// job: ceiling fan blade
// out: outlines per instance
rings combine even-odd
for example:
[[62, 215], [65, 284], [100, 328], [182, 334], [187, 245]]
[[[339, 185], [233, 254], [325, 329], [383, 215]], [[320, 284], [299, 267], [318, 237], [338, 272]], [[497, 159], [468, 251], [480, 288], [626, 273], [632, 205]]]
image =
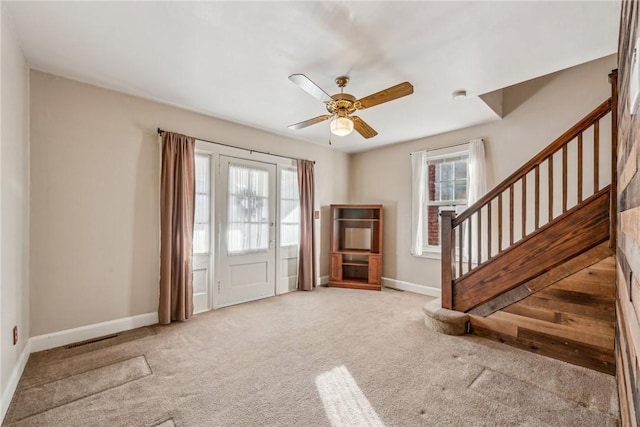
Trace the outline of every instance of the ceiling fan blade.
[[376, 136], [377, 132], [366, 123], [362, 119], [357, 116], [350, 116], [354, 124], [354, 129], [359, 133], [365, 138], [371, 138]]
[[334, 100], [329, 95], [322, 89], [306, 76], [302, 74], [293, 74], [289, 76], [289, 80], [314, 97], [319, 100], [323, 102], [330, 102]]
[[309, 126], [315, 124], [325, 121], [332, 117], [332, 115], [323, 115], [311, 119], [288, 126], [289, 129], [296, 130], [304, 128]]
[[[357, 105], [358, 109], [364, 109], [412, 94], [414, 90], [413, 86], [408, 82], [404, 82], [370, 95], [359, 100], [359, 105]], [[356, 104], [358, 104], [357, 100]]]

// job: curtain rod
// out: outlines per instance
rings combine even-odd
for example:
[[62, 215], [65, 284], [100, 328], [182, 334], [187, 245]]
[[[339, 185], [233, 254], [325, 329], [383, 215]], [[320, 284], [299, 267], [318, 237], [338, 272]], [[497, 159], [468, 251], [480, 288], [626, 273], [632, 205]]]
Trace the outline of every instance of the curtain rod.
[[[425, 150], [428, 152], [445, 149], [459, 146], [468, 145], [471, 141], [471, 140], [466, 142], [442, 147], [430, 149], [431, 150]], [[484, 139], [482, 138], [478, 138], [481, 140], [484, 142]], [[410, 157], [413, 153], [409, 153]]]
[[[287, 156], [256, 150], [240, 147], [235, 146], [228, 144], [221, 143], [194, 137], [196, 139], [201, 141], [215, 144], [237, 149], [248, 151], [251, 153], [257, 153], [269, 155], [294, 160], [303, 160], [307, 161], [309, 160], [296, 158], [295, 157]], [[166, 131], [160, 128], [156, 129], [159, 136], [168, 131]], [[317, 162], [312, 161], [314, 165]]]

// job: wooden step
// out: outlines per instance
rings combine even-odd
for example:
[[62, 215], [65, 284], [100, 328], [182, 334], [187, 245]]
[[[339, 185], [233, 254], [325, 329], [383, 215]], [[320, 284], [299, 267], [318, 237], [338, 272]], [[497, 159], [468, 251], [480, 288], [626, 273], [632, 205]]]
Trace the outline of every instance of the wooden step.
[[[614, 254], [610, 247], [608, 240], [582, 254], [519, 286], [471, 310], [469, 314], [485, 317], [497, 311], [505, 308], [523, 299], [576, 273], [581, 272], [570, 280], [564, 280], [561, 289], [578, 291], [585, 288], [584, 281], [596, 282], [602, 286], [611, 286], [615, 283], [614, 268], [614, 263], [609, 261], [598, 268], [594, 265], [605, 259], [614, 259], [609, 257]], [[585, 287], [592, 291], [592, 282]], [[604, 281], [603, 273], [607, 275]], [[601, 269], [606, 266], [606, 270]]]
[[609, 256], [601, 261], [575, 272], [532, 294], [485, 317], [470, 315], [473, 334], [502, 342], [533, 352], [610, 374], [615, 375], [614, 339], [615, 333], [615, 277], [614, 256]]

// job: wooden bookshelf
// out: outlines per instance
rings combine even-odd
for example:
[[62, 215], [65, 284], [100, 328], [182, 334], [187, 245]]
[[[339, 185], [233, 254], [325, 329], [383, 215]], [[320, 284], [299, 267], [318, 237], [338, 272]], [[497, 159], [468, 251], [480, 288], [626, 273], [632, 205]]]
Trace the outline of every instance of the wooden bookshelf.
[[331, 237], [329, 286], [349, 288], [377, 290], [381, 290], [382, 262], [382, 242], [383, 206], [374, 204], [370, 205], [331, 205], [330, 210]]

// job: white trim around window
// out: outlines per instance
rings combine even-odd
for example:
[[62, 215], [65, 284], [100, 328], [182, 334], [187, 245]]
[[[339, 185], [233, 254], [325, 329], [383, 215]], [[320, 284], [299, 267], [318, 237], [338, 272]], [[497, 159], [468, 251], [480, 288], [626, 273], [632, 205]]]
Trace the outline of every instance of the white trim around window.
[[[439, 213], [444, 207], [454, 209], [458, 214], [465, 210], [468, 205], [468, 197], [471, 184], [470, 179], [469, 168], [471, 141], [467, 144], [463, 144], [432, 150], [425, 150], [412, 153], [412, 242], [411, 255], [419, 257], [439, 259], [441, 252], [439, 243], [433, 244], [434, 238], [439, 240], [440, 220]], [[463, 166], [459, 168], [461, 160], [467, 160]], [[443, 171], [439, 169], [441, 164], [445, 164]], [[433, 226], [436, 220], [437, 229]], [[436, 207], [438, 212], [434, 214]]]

